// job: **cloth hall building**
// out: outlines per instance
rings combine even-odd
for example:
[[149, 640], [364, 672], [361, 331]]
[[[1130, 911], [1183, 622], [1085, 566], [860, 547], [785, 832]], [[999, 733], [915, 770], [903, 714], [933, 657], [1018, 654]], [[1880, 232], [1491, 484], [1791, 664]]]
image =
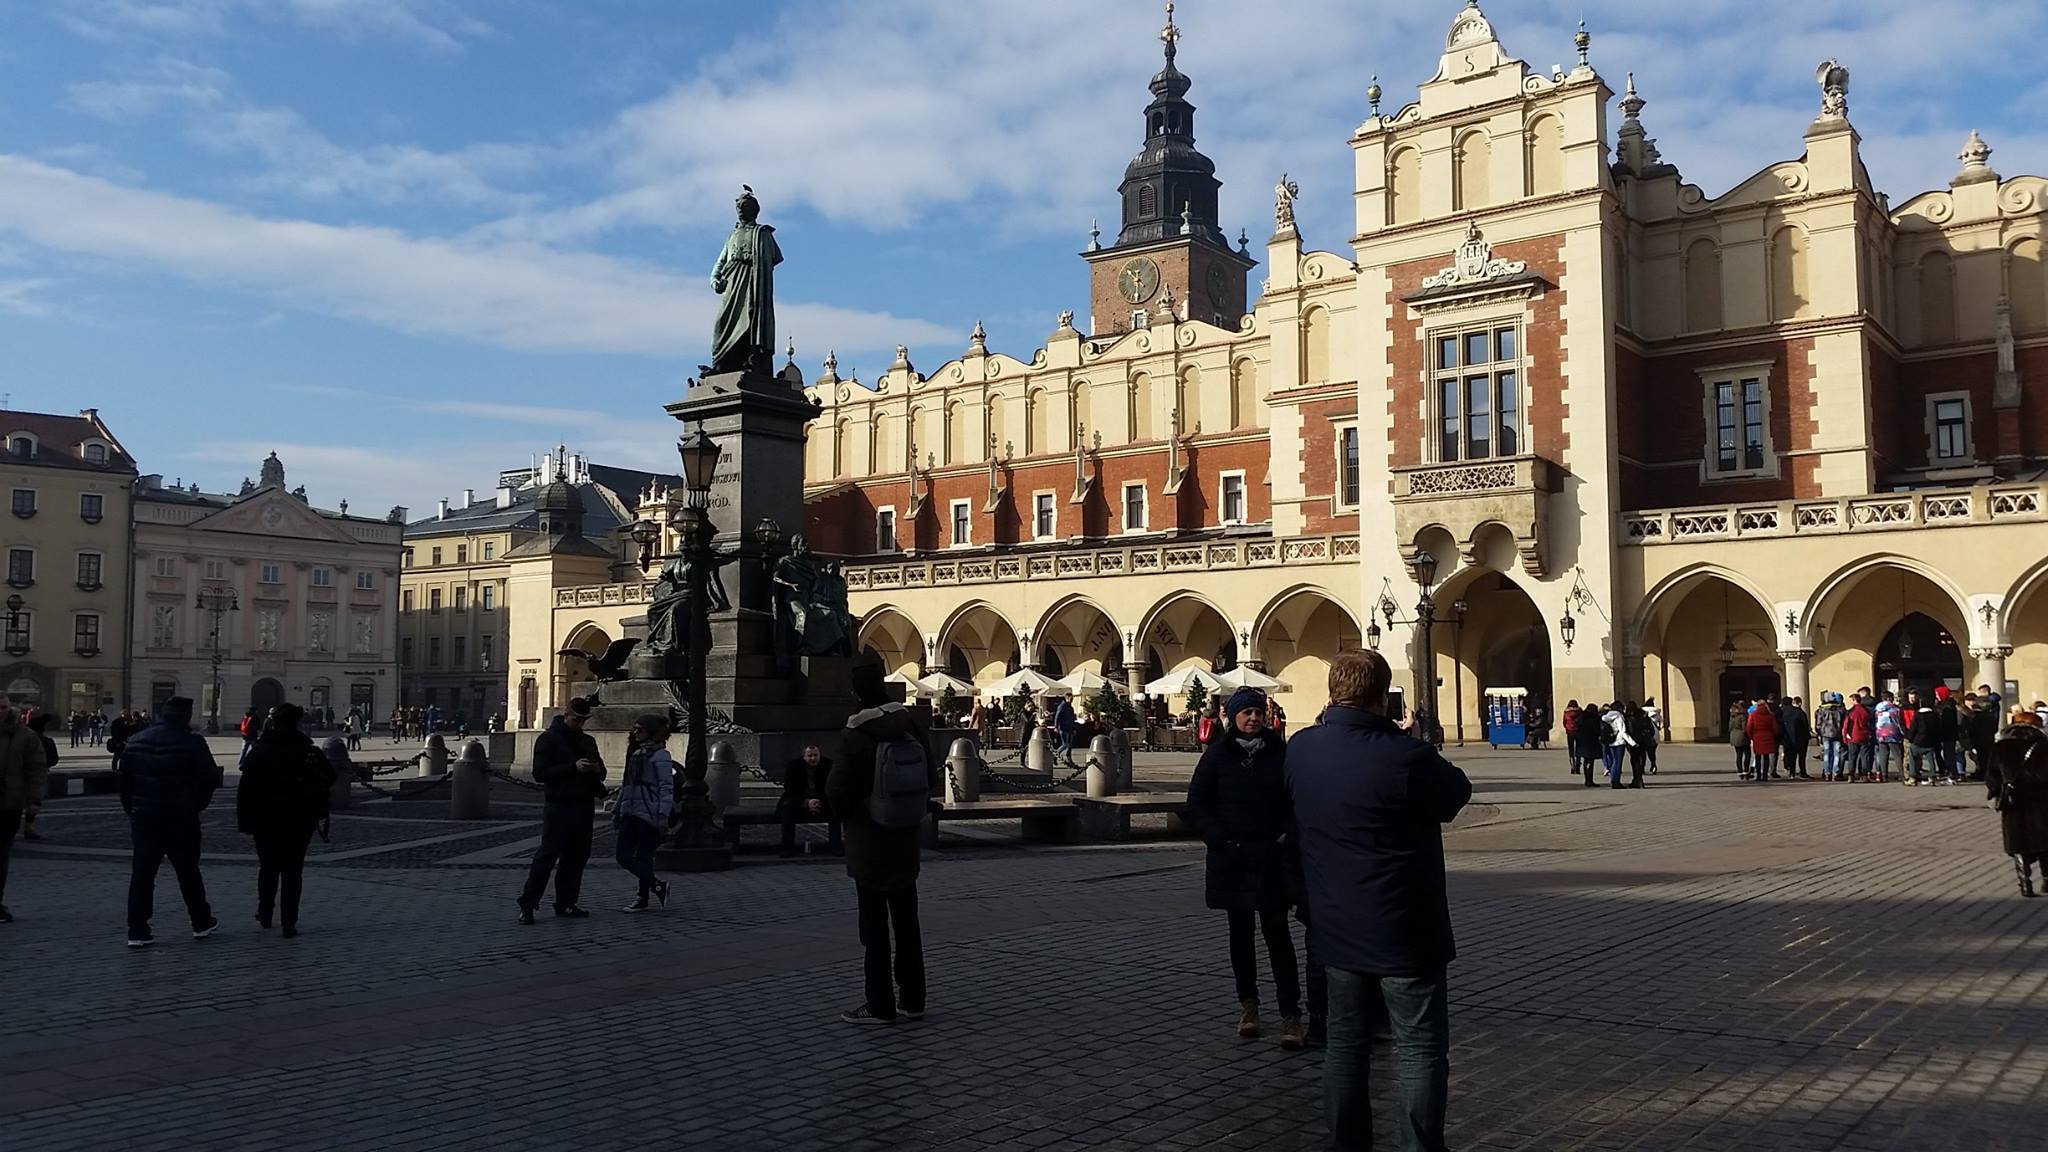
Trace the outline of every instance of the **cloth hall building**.
[[[1740, 694], [1989, 683], [2029, 701], [2048, 693], [2048, 273], [2041, 258], [2048, 181], [1999, 177], [1973, 134], [1951, 185], [1895, 202], [1873, 187], [1862, 163], [1844, 66], [1820, 67], [1812, 120], [1784, 123], [1776, 160], [1717, 198], [1690, 184], [1647, 134], [1644, 98], [1593, 69], [1582, 32], [1575, 69], [1538, 73], [1508, 52], [1475, 2], [1454, 13], [1436, 73], [1408, 101], [1382, 108], [1377, 85], [1353, 136], [1355, 235], [1320, 249], [1300, 235], [1286, 179], [1275, 190], [1274, 232], [1260, 249], [1225, 237], [1171, 23], [1138, 154], [1120, 184], [1121, 231], [1087, 250], [1090, 313], [1063, 313], [1042, 348], [1018, 357], [990, 350], [978, 329], [961, 357], [920, 372], [907, 349], [871, 384], [838, 377], [831, 361], [809, 390], [822, 406], [808, 436], [807, 499], [813, 544], [844, 557], [862, 644], [902, 670], [943, 670], [984, 683], [1026, 664], [1054, 675], [1089, 668], [1135, 685], [1186, 665], [1254, 664], [1291, 685], [1281, 701], [1304, 720], [1320, 708], [1327, 661], [1341, 648], [1377, 641], [1406, 685], [1429, 652], [1441, 721], [1452, 739], [1480, 739], [1483, 693], [1513, 686], [1547, 701], [1656, 697], [1677, 740], [1718, 737], [1727, 699]], [[633, 612], [645, 586], [557, 590], [555, 642]], [[1432, 568], [1437, 621], [1422, 644], [1417, 575]]]

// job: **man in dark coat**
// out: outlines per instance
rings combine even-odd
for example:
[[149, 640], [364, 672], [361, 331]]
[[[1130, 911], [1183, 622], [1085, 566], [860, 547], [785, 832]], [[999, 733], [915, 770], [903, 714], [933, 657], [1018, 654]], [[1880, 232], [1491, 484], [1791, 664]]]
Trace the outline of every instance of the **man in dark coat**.
[[[925, 751], [929, 808], [938, 809], [942, 779], [929, 754], [929, 733], [911, 710], [889, 698], [881, 664], [868, 661], [854, 667], [850, 682], [861, 709], [848, 718], [826, 785], [826, 800], [843, 822], [846, 870], [856, 884], [860, 940], [864, 948], [865, 1002], [840, 1016], [846, 1023], [891, 1025], [899, 1019], [899, 988], [901, 1017], [920, 1021], [925, 1013], [927, 992], [916, 884], [920, 873], [922, 827], [886, 828], [873, 821], [868, 804], [873, 791], [878, 747], [908, 738]], [[891, 950], [891, 926], [894, 930], [894, 956]]]
[[49, 762], [43, 739], [21, 723], [12, 702], [0, 695], [0, 923], [12, 922], [12, 916], [3, 905], [12, 843], [26, 813], [40, 803], [47, 785]]
[[131, 820], [133, 855], [128, 902], [128, 947], [141, 948], [154, 944], [151, 926], [155, 877], [163, 860], [170, 860], [191, 920], [194, 939], [206, 938], [218, 928], [218, 920], [211, 911], [199, 866], [201, 843], [200, 813], [207, 808], [224, 777], [203, 736], [191, 731], [193, 700], [174, 696], [163, 703], [156, 723], [129, 737], [123, 750], [118, 780], [122, 805]]
[[1441, 831], [1469, 801], [1472, 791], [1468, 778], [1430, 745], [1400, 732], [1386, 714], [1391, 671], [1378, 652], [1358, 650], [1339, 653], [1329, 670], [1330, 704], [1320, 725], [1297, 733], [1288, 750], [1285, 768], [1318, 951], [1327, 968], [1330, 1021], [1324, 1067], [1324, 1104], [1334, 1148], [1359, 1151], [1372, 1148], [1367, 1045], [1368, 992], [1376, 983], [1390, 1015], [1398, 1064], [1401, 1147], [1422, 1152], [1443, 1152], [1449, 1060], [1447, 965], [1455, 958]]
[[1787, 777], [1810, 780], [1806, 765], [1807, 748], [1812, 732], [1812, 725], [1801, 698], [1790, 697], [1783, 700], [1777, 712], [1784, 770]]
[[552, 872], [555, 880], [555, 916], [582, 919], [590, 914], [578, 905], [582, 876], [590, 855], [597, 799], [604, 793], [605, 767], [594, 739], [583, 730], [593, 706], [578, 696], [534, 742], [532, 778], [545, 786], [542, 842], [533, 859], [519, 902], [519, 923], [531, 926]]
[[252, 837], [259, 862], [257, 922], [264, 929], [271, 927], [274, 910], [280, 913], [283, 937], [296, 937], [306, 854], [315, 831], [326, 817], [335, 773], [333, 765], [301, 729], [305, 712], [297, 705], [286, 703], [275, 706], [242, 762], [236, 797], [238, 829]]
[[791, 760], [785, 768], [782, 793], [777, 805], [781, 823], [780, 855], [785, 858], [796, 856], [796, 827], [807, 818], [823, 818], [827, 821], [829, 850], [834, 854], [842, 852], [841, 823], [826, 802], [826, 783], [833, 763], [816, 744], [807, 744], [798, 758]]
[[1991, 804], [2000, 812], [2004, 849], [2013, 859], [2022, 895], [2032, 899], [2036, 894], [2032, 871], [2037, 864], [2048, 868], [2048, 739], [2036, 714], [2022, 706], [2011, 710], [2009, 725], [1999, 734], [1986, 765], [1986, 784]]
[[1206, 843], [1205, 904], [1228, 914], [1229, 951], [1240, 1011], [1236, 1029], [1241, 1038], [1254, 1038], [1261, 1034], [1255, 929], [1263, 931], [1281, 1015], [1281, 1046], [1293, 1051], [1304, 1045], [1297, 963], [1287, 916], [1290, 901], [1288, 867], [1281, 845], [1288, 826], [1284, 742], [1265, 728], [1265, 697], [1257, 689], [1244, 688], [1232, 693], [1224, 707], [1225, 728], [1205, 750], [1193, 773], [1182, 814], [1185, 823]]

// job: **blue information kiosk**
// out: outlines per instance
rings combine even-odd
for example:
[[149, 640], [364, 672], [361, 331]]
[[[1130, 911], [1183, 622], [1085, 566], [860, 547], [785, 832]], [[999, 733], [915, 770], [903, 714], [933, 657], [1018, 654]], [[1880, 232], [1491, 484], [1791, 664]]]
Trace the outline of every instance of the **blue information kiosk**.
[[1502, 746], [1521, 747], [1528, 743], [1527, 718], [1527, 690], [1523, 688], [1500, 688], [1487, 690], [1484, 697], [1488, 720], [1488, 743], [1496, 749]]

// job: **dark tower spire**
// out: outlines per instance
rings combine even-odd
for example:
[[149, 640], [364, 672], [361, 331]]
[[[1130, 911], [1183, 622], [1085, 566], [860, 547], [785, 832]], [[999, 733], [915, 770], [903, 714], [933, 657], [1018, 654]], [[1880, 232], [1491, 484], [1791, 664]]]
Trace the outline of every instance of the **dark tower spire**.
[[1227, 247], [1227, 241], [1217, 225], [1219, 184], [1213, 163], [1194, 146], [1194, 107], [1186, 98], [1192, 81], [1177, 68], [1177, 47], [1182, 35], [1174, 19], [1174, 3], [1167, 3], [1167, 23], [1158, 36], [1164, 45], [1164, 67], [1149, 83], [1153, 99], [1146, 109], [1146, 142], [1129, 166], [1122, 186], [1123, 220], [1116, 246], [1150, 243], [1181, 234], [1181, 212], [1187, 210], [1196, 235]]

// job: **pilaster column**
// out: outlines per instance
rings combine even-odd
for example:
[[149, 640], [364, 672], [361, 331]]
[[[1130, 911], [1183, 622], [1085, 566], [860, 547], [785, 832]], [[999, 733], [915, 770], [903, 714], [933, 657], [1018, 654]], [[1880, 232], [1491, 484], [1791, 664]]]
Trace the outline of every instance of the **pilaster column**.
[[[1976, 680], [1965, 687], [1973, 687], [1977, 684], [1988, 684], [1993, 691], [2003, 695], [2005, 688], [2006, 660], [2011, 654], [2011, 647], [1986, 647], [1972, 650], [1972, 654], [1978, 662]], [[2004, 705], [2009, 708], [2016, 701], [2004, 700]]]
[[1809, 668], [1814, 652], [1810, 649], [1781, 650], [1780, 655], [1784, 665], [1784, 696], [1788, 698], [1798, 697], [1802, 702], [1810, 703]]

